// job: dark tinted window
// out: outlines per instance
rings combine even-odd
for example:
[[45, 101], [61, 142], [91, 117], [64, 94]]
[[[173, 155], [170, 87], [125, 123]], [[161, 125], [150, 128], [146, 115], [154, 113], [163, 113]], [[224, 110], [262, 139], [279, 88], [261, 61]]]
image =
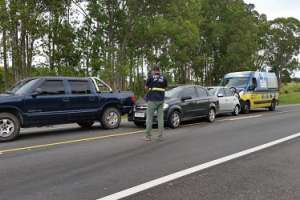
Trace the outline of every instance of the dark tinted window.
[[196, 92], [194, 87], [187, 87], [189, 88], [184, 88], [181, 94], [181, 97], [189, 97], [196, 98], [197, 96]]
[[87, 94], [91, 94], [91, 90], [90, 85], [88, 81], [79, 81], [75, 80], [73, 81], [69, 81], [71, 88], [72, 95], [73, 94], [78, 94], [82, 95]]
[[65, 94], [63, 81], [59, 80], [46, 80], [46, 81], [42, 83], [43, 84], [39, 87], [41, 90], [41, 95], [61, 95]]
[[29, 80], [24, 80], [19, 82], [12, 88], [8, 91], [6, 92], [8, 93], [12, 93], [20, 95], [27, 94], [29, 93], [32, 88], [39, 80], [40, 79], [27, 79]]
[[206, 90], [200, 87], [197, 87], [197, 90], [200, 97], [207, 97], [208, 96]]
[[231, 90], [228, 88], [224, 88], [225, 92], [225, 95], [228, 96], [233, 96], [234, 95], [232, 91], [233, 90]]

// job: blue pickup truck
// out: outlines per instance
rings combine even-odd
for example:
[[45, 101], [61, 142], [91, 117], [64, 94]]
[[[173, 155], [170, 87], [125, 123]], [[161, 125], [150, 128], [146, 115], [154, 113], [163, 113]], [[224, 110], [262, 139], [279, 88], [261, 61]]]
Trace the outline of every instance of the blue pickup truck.
[[96, 78], [83, 78], [61, 77], [37, 77], [35, 78], [29, 78], [21, 81], [5, 93], [0, 94], [0, 141], [7, 141], [12, 140], [18, 137], [20, 132], [20, 128], [33, 127], [39, 127], [49, 125], [72, 123], [76, 123], [83, 128], [90, 128], [96, 121], [100, 121], [103, 127], [107, 129], [113, 129], [119, 127], [121, 120], [121, 115], [129, 112], [133, 107], [136, 98], [132, 92], [113, 92], [109, 86], [101, 80]]

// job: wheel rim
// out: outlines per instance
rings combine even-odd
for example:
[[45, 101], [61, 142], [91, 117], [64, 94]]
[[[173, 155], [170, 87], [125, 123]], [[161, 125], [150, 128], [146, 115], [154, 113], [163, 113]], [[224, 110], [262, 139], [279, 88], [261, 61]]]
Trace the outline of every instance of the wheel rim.
[[118, 114], [115, 112], [109, 112], [107, 116], [106, 115], [106, 120], [107, 124], [109, 124], [111, 126], [116, 126], [118, 124], [119, 120]]
[[239, 113], [239, 107], [237, 105], [235, 108], [235, 114], [238, 115]]
[[209, 113], [209, 119], [210, 121], [214, 121], [215, 117], [215, 112], [212, 108]]
[[173, 127], [178, 127], [180, 124], [180, 117], [178, 113], [176, 112], [174, 112], [172, 117], [172, 121]]
[[7, 137], [11, 136], [14, 132], [15, 130], [15, 126], [12, 120], [8, 119], [1, 119], [0, 122], [0, 137]]

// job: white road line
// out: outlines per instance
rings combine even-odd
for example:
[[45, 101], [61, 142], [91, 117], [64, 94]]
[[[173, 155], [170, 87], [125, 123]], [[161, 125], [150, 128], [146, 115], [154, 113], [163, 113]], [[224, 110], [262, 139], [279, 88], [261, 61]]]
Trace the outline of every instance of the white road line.
[[135, 194], [152, 188], [165, 183], [175, 180], [180, 178], [203, 170], [214, 166], [219, 165], [232, 160], [235, 159], [260, 151], [290, 140], [300, 137], [300, 133], [296, 133], [287, 137], [276, 140], [268, 143], [251, 148], [240, 152], [223, 157], [209, 162], [192, 167], [160, 178], [147, 182], [119, 192], [97, 199], [98, 200], [118, 200]]
[[253, 116], [239, 117], [226, 119], [218, 120], [216, 121], [222, 121], [220, 122], [225, 121], [233, 121], [247, 119], [256, 118], [264, 116], [262, 115], [251, 115]]
[[300, 106], [300, 104], [291, 104], [289, 105], [281, 105], [277, 106], [277, 108], [281, 108], [292, 107], [296, 107]]

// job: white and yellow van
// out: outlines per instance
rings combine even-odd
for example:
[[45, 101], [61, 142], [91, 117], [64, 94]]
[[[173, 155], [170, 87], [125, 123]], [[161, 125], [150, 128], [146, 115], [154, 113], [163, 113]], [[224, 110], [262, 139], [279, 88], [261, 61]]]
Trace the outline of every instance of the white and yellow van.
[[274, 111], [278, 102], [279, 92], [278, 85], [278, 81], [275, 73], [265, 72], [244, 71], [246, 72], [238, 72], [230, 73], [225, 75], [221, 85], [226, 87], [233, 88], [239, 93], [240, 99], [241, 108], [243, 113], [249, 113], [250, 110], [258, 108], [267, 108], [271, 111]]

